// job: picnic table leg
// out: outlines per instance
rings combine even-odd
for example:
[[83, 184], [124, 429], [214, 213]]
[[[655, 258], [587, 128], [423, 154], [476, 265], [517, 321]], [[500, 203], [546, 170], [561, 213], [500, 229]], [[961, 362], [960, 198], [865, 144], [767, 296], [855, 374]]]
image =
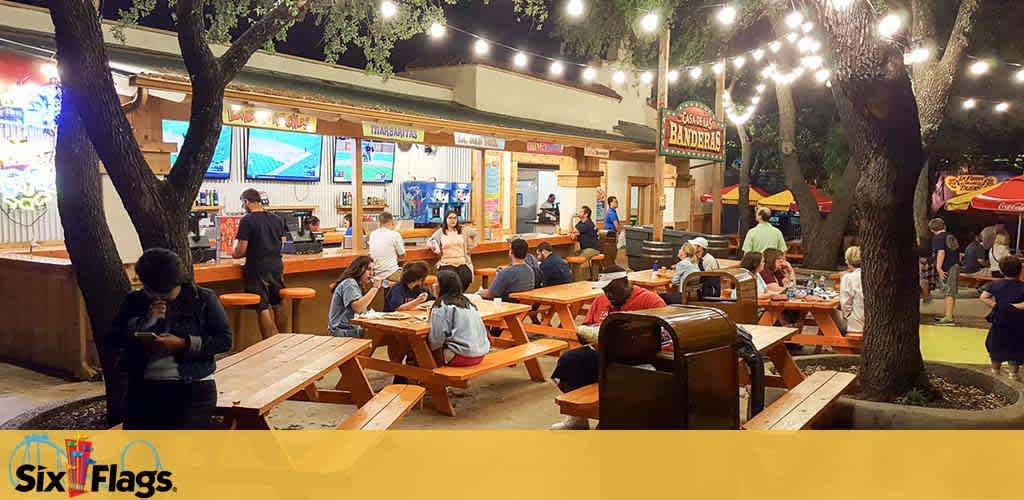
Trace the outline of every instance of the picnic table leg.
[[563, 336], [562, 340], [566, 340], [571, 348], [579, 347], [579, 343], [576, 331], [575, 316], [569, 305], [561, 304], [552, 306], [559, 318], [559, 327], [563, 332]]
[[804, 380], [803, 372], [795, 362], [784, 344], [780, 344], [766, 351], [767, 357], [771, 360], [775, 368], [778, 372], [787, 388], [791, 389], [795, 387]]
[[[522, 315], [511, 315], [505, 317], [505, 322], [513, 342], [517, 345], [521, 345], [529, 343], [529, 339], [523, 328], [521, 320]], [[532, 380], [541, 382], [546, 381], [537, 359], [524, 360], [524, 364]]]
[[[433, 370], [437, 365], [426, 341], [425, 337], [416, 336], [409, 338], [409, 342], [413, 350], [417, 364], [421, 368], [428, 370]], [[455, 416], [455, 411], [452, 405], [445, 386], [442, 384], [430, 383], [424, 382], [424, 383], [431, 395], [432, 402], [436, 410], [448, 416]]]
[[374, 393], [356, 357], [354, 357], [339, 367], [341, 374], [341, 378], [335, 388], [348, 391], [351, 395], [353, 403], [360, 407], [373, 398]]
[[[831, 310], [815, 309], [811, 311], [812, 316], [818, 324], [820, 333], [825, 337], [838, 338], [845, 338], [831, 315]], [[856, 352], [854, 349], [848, 347], [832, 346], [832, 348], [836, 353], [843, 354], [852, 354]]]
[[272, 428], [269, 423], [263, 415], [251, 416], [253, 415], [234, 415], [229, 417], [230, 421], [229, 426], [232, 430], [271, 430]]
[[774, 326], [781, 316], [781, 312], [779, 309], [772, 307], [766, 307], [764, 312], [760, 318], [758, 324], [765, 326]]

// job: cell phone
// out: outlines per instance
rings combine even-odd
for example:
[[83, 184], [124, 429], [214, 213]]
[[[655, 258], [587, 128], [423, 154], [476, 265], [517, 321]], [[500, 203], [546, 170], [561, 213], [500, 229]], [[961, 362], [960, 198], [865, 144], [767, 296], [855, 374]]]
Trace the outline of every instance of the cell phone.
[[135, 337], [139, 339], [154, 341], [158, 336], [156, 333], [150, 332], [135, 332]]

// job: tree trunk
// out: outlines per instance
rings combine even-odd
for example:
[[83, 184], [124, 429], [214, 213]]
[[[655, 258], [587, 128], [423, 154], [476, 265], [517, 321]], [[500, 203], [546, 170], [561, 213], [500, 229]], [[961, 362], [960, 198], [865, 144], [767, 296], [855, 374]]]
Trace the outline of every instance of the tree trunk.
[[741, 147], [741, 162], [739, 176], [739, 196], [737, 206], [739, 215], [737, 229], [738, 241], [743, 242], [751, 224], [750, 194], [750, 172], [753, 156], [752, 147], [748, 133], [744, 125], [740, 124], [735, 124]]
[[106, 347], [106, 335], [123, 299], [130, 290], [130, 284], [104, 216], [99, 161], [77, 114], [77, 100], [71, 92], [63, 91], [62, 111], [58, 118], [58, 130], [56, 146], [56, 182], [58, 207], [65, 236], [65, 243], [87, 311], [103, 374], [107, 398], [107, 423], [112, 426], [121, 422], [123, 414], [121, 406], [124, 384], [116, 365], [119, 353]]
[[898, 45], [877, 37], [875, 16], [866, 2], [858, 2], [838, 11], [826, 0], [818, 0], [817, 4], [834, 62], [833, 90], [840, 116], [850, 140], [853, 161], [862, 166], [857, 189], [863, 262], [863, 285], [865, 300], [865, 329], [862, 365], [858, 375], [860, 388], [866, 397], [886, 401], [895, 399], [913, 387], [927, 384], [919, 344], [918, 270], [914, 235], [912, 231], [914, 189], [923, 160], [917, 105]]

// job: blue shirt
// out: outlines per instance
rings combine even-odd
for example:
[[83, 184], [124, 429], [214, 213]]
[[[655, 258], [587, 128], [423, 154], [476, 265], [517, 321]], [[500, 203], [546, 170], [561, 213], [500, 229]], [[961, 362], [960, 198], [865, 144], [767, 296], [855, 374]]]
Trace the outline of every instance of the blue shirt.
[[543, 278], [543, 286], [550, 286], [568, 283], [572, 281], [572, 276], [570, 267], [560, 255], [552, 253], [540, 265]]
[[612, 231], [616, 230], [616, 224], [619, 220], [617, 209], [609, 207], [605, 219], [605, 230]]
[[362, 328], [351, 324], [350, 320], [356, 315], [355, 311], [350, 307], [351, 303], [362, 298], [363, 294], [361, 288], [355, 279], [348, 278], [337, 285], [333, 293], [329, 310], [328, 321], [329, 332], [333, 335], [347, 337], [362, 337]]

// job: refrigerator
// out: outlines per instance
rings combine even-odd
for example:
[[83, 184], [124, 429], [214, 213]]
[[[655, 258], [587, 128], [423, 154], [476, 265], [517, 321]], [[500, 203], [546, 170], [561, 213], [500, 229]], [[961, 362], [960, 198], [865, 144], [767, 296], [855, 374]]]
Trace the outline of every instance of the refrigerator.
[[516, 207], [516, 222], [515, 229], [518, 234], [530, 233], [534, 232], [534, 228], [537, 217], [538, 209], [538, 171], [534, 169], [519, 168], [518, 173], [515, 199]]

